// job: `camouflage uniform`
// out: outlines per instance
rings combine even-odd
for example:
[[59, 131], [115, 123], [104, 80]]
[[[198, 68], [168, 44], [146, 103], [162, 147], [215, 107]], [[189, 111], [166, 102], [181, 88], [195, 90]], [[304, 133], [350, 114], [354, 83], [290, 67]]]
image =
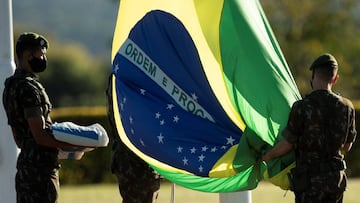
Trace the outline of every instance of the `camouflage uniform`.
[[160, 178], [159, 174], [155, 171], [144, 161], [135, 154], [121, 141], [116, 129], [115, 123], [113, 115], [112, 100], [112, 93], [111, 78], [110, 76], [108, 88], [106, 92], [108, 97], [108, 115], [111, 127], [112, 127], [112, 152], [113, 150], [111, 168], [113, 174], [115, 174], [118, 180], [119, 187], [119, 191], [123, 200], [123, 203], [151, 203], [156, 201], [160, 187]]
[[17, 202], [36, 203], [42, 202], [47, 203], [52, 203], [57, 202], [58, 191], [59, 187], [58, 171], [59, 167], [57, 155], [59, 151], [55, 148], [50, 148], [36, 144], [27, 122], [27, 118], [35, 116], [44, 116], [47, 128], [52, 124], [49, 114], [51, 110], [51, 104], [43, 87], [38, 81], [36, 75], [17, 69], [14, 75], [5, 80], [5, 86], [3, 94], [3, 102], [8, 118], [8, 123], [11, 127], [14, 134], [14, 138], [17, 145], [21, 150], [17, 162], [17, 171], [15, 181], [17, 196]]
[[292, 108], [287, 126], [284, 130], [284, 138], [295, 146], [296, 158], [296, 170], [301, 171], [305, 171], [306, 176], [299, 178], [306, 182], [306, 186], [304, 190], [300, 191], [295, 191], [296, 201], [300, 203], [323, 202], [329, 203], [334, 202], [342, 202], [343, 193], [346, 188], [346, 176], [344, 172], [346, 168], [343, 156], [340, 151], [341, 147], [344, 143], [354, 142], [356, 137], [355, 120], [355, 111], [351, 102], [347, 99], [339, 96], [327, 90], [317, 90], [309, 94], [302, 100], [295, 102]]

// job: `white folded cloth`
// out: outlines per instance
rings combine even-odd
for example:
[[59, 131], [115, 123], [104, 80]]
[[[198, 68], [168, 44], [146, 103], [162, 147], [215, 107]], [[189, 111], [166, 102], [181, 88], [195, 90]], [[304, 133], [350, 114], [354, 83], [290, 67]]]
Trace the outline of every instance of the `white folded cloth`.
[[81, 146], [94, 147], [104, 147], [108, 145], [109, 139], [106, 131], [101, 125], [97, 123], [87, 126], [82, 126], [75, 124], [71, 122], [63, 122], [57, 123], [52, 124], [51, 129], [55, 139], [60, 141], [65, 142], [72, 144]]
[[59, 149], [58, 159], [71, 159], [80, 160], [86, 152], [92, 151], [95, 148], [88, 148], [81, 147], [77, 148], [65, 148]]

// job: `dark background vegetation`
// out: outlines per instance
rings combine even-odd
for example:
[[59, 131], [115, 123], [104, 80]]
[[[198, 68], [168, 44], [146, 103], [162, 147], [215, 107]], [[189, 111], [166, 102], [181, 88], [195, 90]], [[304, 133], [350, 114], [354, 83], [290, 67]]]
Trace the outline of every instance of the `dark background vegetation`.
[[[56, 121], [71, 121], [84, 125], [98, 122], [108, 128], [105, 110], [98, 112], [84, 107], [106, 106], [106, 102], [104, 93], [111, 68], [111, 62], [110, 57], [112, 36], [115, 25], [118, 6], [119, 1], [107, 0], [68, 0], [56, 1], [29, 0], [25, 1], [13, 1], [14, 29], [14, 40], [21, 32], [32, 31], [45, 35], [50, 40], [50, 47], [47, 52], [49, 65], [45, 73], [40, 74], [41, 80], [44, 84], [55, 108], [53, 115]], [[337, 59], [340, 65], [339, 71], [340, 79], [334, 90], [342, 95], [351, 99], [357, 104], [360, 99], [360, 59], [359, 55], [360, 51], [359, 25], [360, 21], [360, 1], [354, 0], [260, 0], [266, 15], [291, 70], [301, 94], [305, 96], [310, 90], [309, 82], [310, 74], [308, 68], [312, 61], [319, 55], [326, 52], [332, 53]], [[71, 160], [63, 161], [61, 176], [62, 183], [95, 183], [115, 181], [109, 170], [110, 160], [110, 147], [97, 149], [86, 154], [82, 160], [78, 161]], [[360, 163], [356, 160], [360, 155], [360, 142], [357, 141], [351, 152], [347, 157], [350, 177], [360, 177]], [[83, 106], [79, 109], [73, 109], [66, 113], [55, 112], [58, 107], [78, 107]], [[359, 130], [359, 121], [357, 121], [357, 129]], [[358, 113], [360, 106], [356, 104]]]

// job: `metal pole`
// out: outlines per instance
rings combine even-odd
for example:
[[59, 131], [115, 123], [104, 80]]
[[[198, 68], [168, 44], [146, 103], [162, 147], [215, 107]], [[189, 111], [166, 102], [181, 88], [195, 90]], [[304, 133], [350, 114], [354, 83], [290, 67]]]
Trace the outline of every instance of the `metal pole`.
[[175, 183], [172, 183], [171, 190], [171, 198], [170, 203], [175, 203]]
[[222, 203], [251, 203], [252, 201], [251, 195], [251, 191], [242, 191], [242, 192], [224, 193], [219, 193], [219, 202]]
[[[1, 202], [15, 203], [16, 201], [15, 183], [16, 163], [18, 152], [18, 150], [13, 139], [12, 133], [9, 126], [7, 124], [7, 119], [6, 114], [2, 106], [0, 109], [0, 194]], [[12, 4], [12, 0], [0, 0], [0, 69], [0, 86], [1, 96], [3, 91], [5, 79], [13, 73], [15, 68], [13, 49], [13, 43]]]

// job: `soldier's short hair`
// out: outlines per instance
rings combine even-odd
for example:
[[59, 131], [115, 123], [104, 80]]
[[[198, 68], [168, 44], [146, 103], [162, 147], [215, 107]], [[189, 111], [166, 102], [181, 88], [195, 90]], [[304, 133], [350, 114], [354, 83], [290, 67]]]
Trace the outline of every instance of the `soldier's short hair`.
[[336, 60], [334, 56], [328, 53], [326, 53], [321, 55], [317, 58], [314, 61], [311, 65], [310, 68], [310, 70], [315, 71], [315, 73], [319, 75], [323, 80], [329, 81], [337, 74], [338, 66], [337, 60]]
[[46, 38], [41, 35], [38, 34], [33, 32], [25, 32], [20, 35], [16, 43], [16, 54], [18, 58], [20, 58], [24, 52], [24, 51], [29, 50], [35, 49], [39, 47], [44, 48], [48, 48], [49, 44]]

